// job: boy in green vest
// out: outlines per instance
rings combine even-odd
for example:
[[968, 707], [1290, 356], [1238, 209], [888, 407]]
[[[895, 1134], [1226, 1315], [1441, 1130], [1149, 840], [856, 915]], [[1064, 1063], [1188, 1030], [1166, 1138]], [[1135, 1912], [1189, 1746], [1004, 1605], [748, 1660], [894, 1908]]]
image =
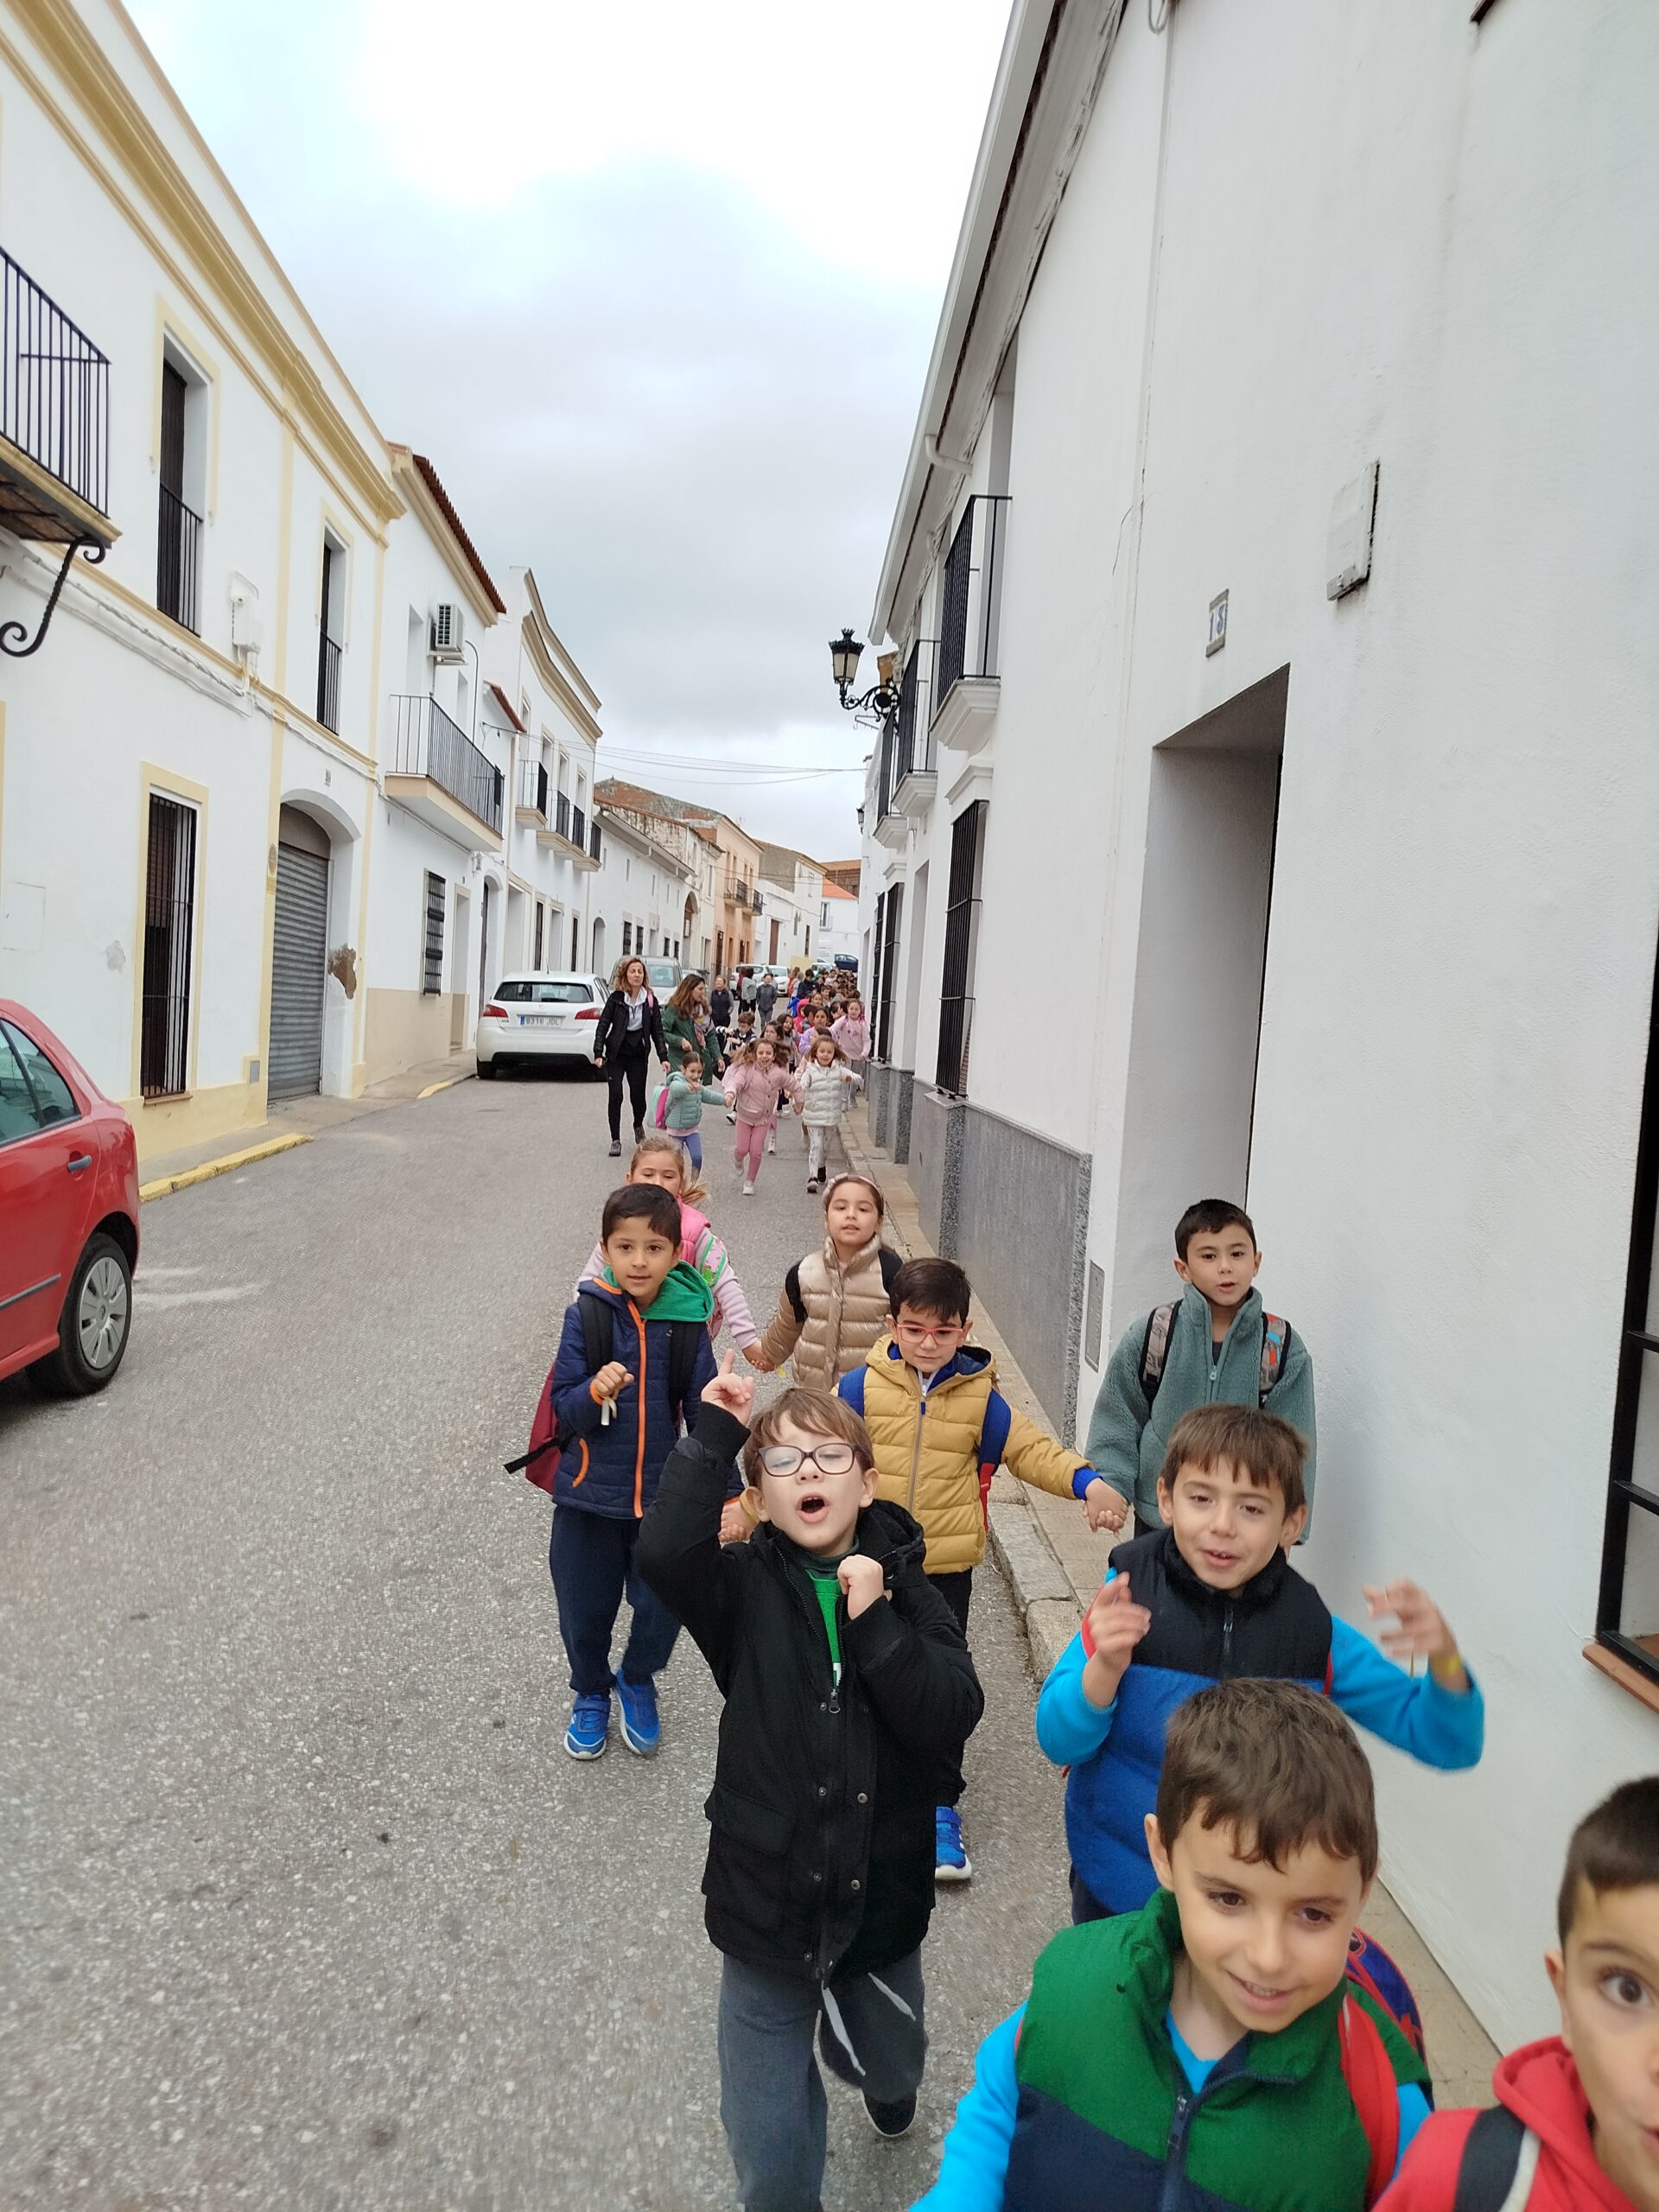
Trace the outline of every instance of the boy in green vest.
[[1166, 2204], [1202, 2203], [1211, 2212], [1359, 2212], [1379, 2197], [1427, 2109], [1426, 2070], [1395, 2023], [1345, 1974], [1349, 1941], [1376, 1873], [1378, 1847], [1370, 1769], [1349, 1724], [1329, 1701], [1294, 1683], [1233, 1678], [1193, 1695], [1172, 1718], [1155, 1813], [1147, 1815], [1147, 1842], [1161, 1886], [1140, 1912], [1065, 1929], [1039, 1957], [1028, 2001], [981, 2044], [974, 2087], [962, 2101], [925, 2212], [1149, 2212]]

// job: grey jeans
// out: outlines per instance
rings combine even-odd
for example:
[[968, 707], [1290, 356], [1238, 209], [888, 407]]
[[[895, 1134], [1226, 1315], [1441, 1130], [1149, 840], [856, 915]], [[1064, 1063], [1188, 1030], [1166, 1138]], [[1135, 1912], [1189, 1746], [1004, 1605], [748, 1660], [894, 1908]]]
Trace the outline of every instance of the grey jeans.
[[818, 2212], [826, 2154], [827, 2099], [812, 2049], [816, 2034], [822, 2058], [834, 2074], [878, 2102], [895, 2102], [914, 2094], [922, 2080], [926, 2048], [919, 1950], [886, 1967], [824, 1991], [819, 1984], [762, 1971], [725, 1957], [717, 2017], [721, 2117], [736, 2171], [738, 2202], [748, 2212]]

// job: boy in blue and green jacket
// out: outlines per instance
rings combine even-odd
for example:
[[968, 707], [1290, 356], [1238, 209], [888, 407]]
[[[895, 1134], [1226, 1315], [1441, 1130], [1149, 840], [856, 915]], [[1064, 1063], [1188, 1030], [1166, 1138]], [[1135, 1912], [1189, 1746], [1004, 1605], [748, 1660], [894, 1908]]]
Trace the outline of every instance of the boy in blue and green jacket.
[[1170, 1433], [1184, 1413], [1211, 1402], [1267, 1407], [1301, 1433], [1307, 1443], [1306, 1484], [1311, 1504], [1314, 1481], [1315, 1417], [1313, 1366], [1305, 1341], [1285, 1321], [1267, 1313], [1254, 1284], [1262, 1258], [1249, 1215], [1228, 1200], [1205, 1199], [1188, 1207], [1175, 1228], [1175, 1271], [1185, 1287], [1180, 1300], [1140, 1317], [1119, 1339], [1097, 1394], [1084, 1452], [1091, 1466], [1135, 1508], [1139, 1533], [1160, 1527], [1155, 1491]]
[[1152, 2212], [1189, 2204], [1209, 2212], [1362, 2212], [1380, 2196], [1428, 2108], [1427, 2069], [1386, 2010], [1346, 1977], [1348, 1943], [1376, 1873], [1378, 1847], [1370, 1769], [1350, 1727], [1330, 1702], [1294, 1684], [1243, 1680], [1222, 1682], [1191, 1699], [1173, 1719], [1155, 1812], [1146, 1827], [1160, 1888], [1139, 1913], [1063, 1930], [1039, 1957], [1027, 2002], [986, 2038], [945, 2146], [939, 2177], [917, 2212]]

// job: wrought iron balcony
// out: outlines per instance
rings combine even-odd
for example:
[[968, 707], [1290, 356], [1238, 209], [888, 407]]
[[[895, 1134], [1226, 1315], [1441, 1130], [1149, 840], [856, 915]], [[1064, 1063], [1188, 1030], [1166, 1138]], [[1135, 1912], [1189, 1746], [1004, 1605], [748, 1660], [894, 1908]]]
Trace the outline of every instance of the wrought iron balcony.
[[320, 638], [317, 720], [331, 731], [339, 732], [340, 689], [342, 646], [324, 632]]
[[199, 563], [201, 518], [164, 485], [159, 487], [156, 604], [160, 612], [191, 632], [200, 634]]
[[570, 835], [571, 842], [586, 851], [587, 837], [587, 821], [584, 810], [578, 806], [573, 806], [571, 812], [571, 822]]
[[107, 516], [110, 442], [110, 363], [105, 356], [10, 257], [0, 251], [0, 524], [23, 538], [64, 548], [58, 575], [32, 641], [21, 621], [0, 623], [0, 650], [16, 658], [28, 657], [42, 643], [77, 550], [99, 563], [118, 534]]
[[555, 826], [557, 835], [569, 841], [570, 834], [570, 803], [568, 794], [560, 792], [556, 794]]
[[[402, 695], [393, 696], [394, 726], [387, 766], [387, 779], [419, 779], [433, 785], [497, 835], [502, 828], [505, 775], [431, 696]], [[435, 809], [438, 825], [453, 831], [453, 818], [441, 804]], [[394, 795], [408, 799], [413, 795], [400, 791]], [[418, 804], [415, 810], [426, 813], [429, 808]]]
[[946, 558], [943, 577], [940, 632], [931, 720], [944, 723], [939, 741], [974, 752], [984, 742], [995, 715], [998, 682], [1002, 551], [1010, 500], [1007, 495], [976, 495], [969, 500]]
[[601, 828], [596, 817], [590, 826], [589, 857], [596, 866], [601, 861]]
[[915, 640], [906, 658], [900, 683], [893, 747], [891, 799], [895, 809], [909, 817], [925, 813], [937, 784], [937, 761], [931, 709], [938, 650], [937, 640]]
[[538, 759], [527, 756], [520, 760], [518, 789], [516, 804], [518, 817], [545, 825], [548, 812], [549, 778], [545, 765]]

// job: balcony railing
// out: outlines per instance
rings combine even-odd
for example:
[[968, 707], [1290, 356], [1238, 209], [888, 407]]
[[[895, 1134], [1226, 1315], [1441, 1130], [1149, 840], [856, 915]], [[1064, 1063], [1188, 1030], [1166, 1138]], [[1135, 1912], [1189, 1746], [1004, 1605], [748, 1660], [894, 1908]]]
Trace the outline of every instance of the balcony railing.
[[600, 824], [596, 817], [591, 824], [589, 842], [589, 856], [596, 863], [601, 862], [601, 855]]
[[199, 560], [201, 518], [164, 485], [159, 487], [156, 605], [160, 612], [193, 632], [199, 632]]
[[568, 794], [560, 791], [556, 796], [555, 825], [557, 833], [568, 840], [570, 835], [570, 803]]
[[585, 811], [580, 807], [573, 806], [571, 812], [570, 838], [572, 842], [585, 852], [587, 844], [587, 822]]
[[937, 766], [929, 709], [938, 646], [936, 640], [918, 640], [912, 645], [901, 677], [894, 740], [893, 784], [894, 787], [905, 776], [935, 772]]
[[962, 679], [995, 678], [998, 675], [998, 632], [1000, 625], [1001, 557], [1009, 500], [1007, 495], [976, 495], [970, 499], [946, 558], [944, 573], [937, 677], [931, 714], [937, 717], [953, 685]]
[[517, 804], [537, 813], [543, 820], [546, 821], [549, 791], [549, 777], [545, 764], [537, 759], [526, 757], [520, 761], [519, 788]]
[[431, 696], [402, 695], [393, 697], [396, 721], [388, 766], [392, 773], [428, 778], [498, 834], [502, 825], [504, 774]]
[[342, 646], [325, 632], [321, 635], [318, 681], [317, 720], [332, 732], [339, 730], [340, 689]]
[[8, 255], [0, 251], [0, 434], [80, 499], [101, 513], [108, 513], [109, 448], [109, 359]]

